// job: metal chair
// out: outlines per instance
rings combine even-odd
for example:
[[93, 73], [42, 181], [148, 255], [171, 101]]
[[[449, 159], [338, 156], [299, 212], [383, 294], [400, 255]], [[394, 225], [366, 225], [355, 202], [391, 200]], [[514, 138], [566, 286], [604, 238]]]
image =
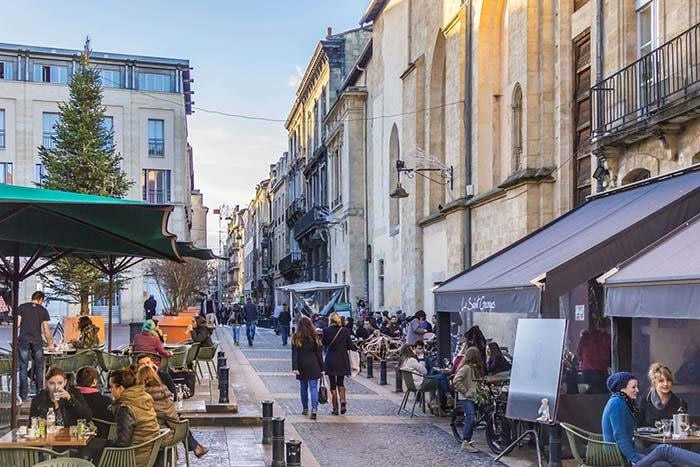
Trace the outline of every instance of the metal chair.
[[[603, 436], [599, 434], [589, 432], [573, 425], [563, 422], [558, 423], [564, 430], [566, 434], [572, 454], [576, 462], [579, 467], [614, 467], [616, 466], [625, 467], [627, 464], [616, 443], [607, 442], [603, 441]], [[577, 440], [585, 443], [585, 456], [582, 458], [577, 445]]]
[[107, 439], [112, 440], [116, 439], [117, 435], [117, 426], [115, 422], [113, 422], [93, 417], [92, 420], [99, 429], [101, 425], [106, 428], [107, 434]]
[[[406, 390], [398, 411], [396, 415], [400, 415], [402, 410], [406, 410], [408, 399], [411, 393], [415, 394], [414, 402], [410, 417], [413, 418], [415, 413], [415, 408], [418, 401], [418, 395], [421, 394], [421, 405], [425, 414], [425, 395], [434, 391], [436, 389], [424, 389], [422, 384], [421, 387], [416, 387], [413, 377], [413, 372], [405, 370], [399, 370], [401, 374]], [[431, 379], [437, 379], [426, 375], [424, 376], [417, 374], [423, 377], [424, 382]]]
[[75, 361], [75, 365], [77, 369], [88, 366], [93, 367], [97, 366], [97, 361], [94, 349], [84, 349], [79, 351], [74, 355]]
[[[166, 428], [160, 430], [159, 435], [140, 444], [132, 446], [119, 448], [115, 447], [106, 447], [103, 452], [97, 467], [153, 467], [164, 438], [170, 430]], [[137, 466], [135, 455], [136, 449], [151, 446], [151, 452], [148, 460], [145, 465], [141, 465]]]
[[98, 364], [101, 370], [101, 374], [105, 387], [109, 385], [107, 379], [110, 372], [116, 370], [129, 366], [130, 360], [128, 356], [124, 355], [119, 355], [97, 350], [95, 354]]
[[185, 365], [186, 363], [187, 368], [193, 367], [194, 372], [197, 382], [199, 382], [199, 376], [193, 365], [195, 361], [200, 347], [200, 343], [192, 343], [189, 348], [187, 355]]
[[95, 467], [93, 463], [87, 460], [78, 458], [55, 458], [38, 463], [33, 467]]
[[200, 347], [196, 359], [196, 366], [200, 373], [200, 377], [203, 378], [203, 373], [200, 367], [200, 362], [206, 362], [207, 367], [210, 379], [214, 379], [212, 372], [211, 366], [215, 367], [214, 368], [214, 374], [218, 373], [214, 361], [218, 347], [218, 343], [214, 343], [214, 345], [209, 347]]
[[186, 345], [173, 349], [172, 355], [168, 361], [168, 366], [170, 370], [175, 371], [186, 371], [187, 369], [186, 363], [187, 357], [189, 350], [189, 346]]
[[177, 459], [177, 447], [180, 442], [182, 442], [184, 446], [186, 465], [189, 467], [189, 443], [188, 439], [189, 427], [189, 419], [183, 419], [177, 422], [173, 421], [167, 421], [167, 426], [175, 432], [170, 443], [163, 445], [164, 449], [164, 463], [165, 467], [169, 466], [176, 467]]
[[76, 373], [78, 369], [76, 355], [70, 355], [66, 356], [57, 356], [52, 359], [51, 366], [56, 366], [62, 369], [66, 374], [72, 385], [75, 381]]
[[12, 355], [2, 355], [0, 358], [0, 388], [2, 388], [2, 377], [7, 377], [7, 385], [8, 391], [11, 390], [11, 375]]
[[49, 449], [37, 447], [19, 447], [10, 446], [6, 447], [0, 447], [0, 465], [7, 467], [32, 467], [43, 460], [67, 456], [68, 452], [60, 453]]
[[9, 429], [11, 425], [11, 391], [0, 391], [0, 429]]

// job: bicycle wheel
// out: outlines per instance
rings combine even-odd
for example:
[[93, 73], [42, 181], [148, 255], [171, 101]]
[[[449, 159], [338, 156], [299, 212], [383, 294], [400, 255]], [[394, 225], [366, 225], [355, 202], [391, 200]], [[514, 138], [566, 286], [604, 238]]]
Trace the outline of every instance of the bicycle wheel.
[[464, 414], [462, 407], [459, 404], [452, 410], [451, 422], [451, 426], [453, 434], [456, 440], [460, 443], [463, 441]]
[[[500, 413], [495, 413], [490, 418], [486, 428], [486, 440], [489, 447], [494, 454], [502, 454], [508, 446], [513, 442], [513, 423], [510, 419], [506, 418], [504, 414]], [[512, 450], [512, 448], [506, 452], [506, 454]]]

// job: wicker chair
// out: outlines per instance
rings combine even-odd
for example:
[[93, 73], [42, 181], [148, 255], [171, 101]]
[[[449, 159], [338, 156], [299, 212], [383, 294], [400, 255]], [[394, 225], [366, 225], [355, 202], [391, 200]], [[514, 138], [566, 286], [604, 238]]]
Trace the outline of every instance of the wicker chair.
[[[196, 366], [200, 373], [200, 378], [203, 378], [203, 373], [200, 367], [200, 362], [206, 362], [207, 367], [210, 378], [210, 380], [213, 379], [217, 372], [216, 367], [214, 360], [218, 347], [218, 343], [214, 343], [214, 345], [209, 347], [199, 347], [199, 351], [196, 358]], [[214, 375], [212, 373], [212, 365], [214, 369]]]
[[[166, 428], [160, 430], [159, 435], [140, 444], [132, 446], [119, 448], [115, 447], [106, 447], [103, 452], [97, 467], [153, 467], [164, 438], [170, 430]], [[135, 456], [135, 451], [139, 448], [151, 445], [151, 454], [146, 464], [137, 466]]]
[[38, 463], [33, 467], [95, 467], [93, 463], [87, 460], [78, 458], [55, 458]]
[[69, 452], [59, 453], [50, 449], [35, 447], [19, 447], [9, 446], [7, 447], [0, 447], [0, 465], [7, 467], [32, 467], [45, 459], [49, 459], [66, 456]]
[[[423, 411], [425, 412], [425, 402], [426, 394], [433, 392], [435, 389], [424, 389], [422, 384], [421, 387], [416, 387], [415, 383], [413, 379], [413, 374], [418, 374], [405, 370], [400, 370], [401, 374], [406, 390], [397, 414], [400, 415], [401, 411], [406, 409], [408, 399], [411, 393], [415, 394], [414, 402], [411, 414], [411, 418], [414, 418], [415, 409], [418, 399], [418, 395], [421, 394]], [[429, 376], [418, 375], [423, 377], [424, 382], [430, 379], [436, 379]]]
[[[612, 467], [616, 466], [625, 467], [627, 464], [616, 443], [607, 442], [603, 441], [603, 436], [599, 434], [589, 432], [573, 425], [563, 422], [559, 422], [560, 426], [564, 429], [574, 458], [579, 467]], [[581, 457], [577, 441], [585, 443], [585, 456]]]
[[167, 421], [167, 426], [171, 428], [174, 432], [174, 435], [170, 443], [163, 445], [164, 449], [164, 466], [176, 467], [177, 461], [177, 447], [180, 442], [182, 442], [184, 446], [186, 465], [188, 467], [190, 466], [189, 459], [189, 444], [188, 440], [189, 426], [189, 420], [183, 419], [177, 422], [173, 421]]

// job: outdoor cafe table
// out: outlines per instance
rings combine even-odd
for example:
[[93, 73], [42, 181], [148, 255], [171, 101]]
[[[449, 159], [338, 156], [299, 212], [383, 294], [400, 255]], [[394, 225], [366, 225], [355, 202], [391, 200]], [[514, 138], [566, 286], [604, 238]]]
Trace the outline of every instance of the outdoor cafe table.
[[44, 437], [39, 437], [30, 439], [23, 436], [18, 435], [16, 428], [12, 430], [0, 438], [0, 447], [79, 447], [86, 446], [93, 436], [89, 435], [82, 437], [75, 435], [71, 435], [69, 427], [61, 427], [54, 433], [48, 434]]
[[659, 444], [682, 445], [700, 445], [700, 436], [688, 436], [685, 438], [681, 438], [665, 437], [657, 435], [648, 435], [638, 434], [634, 436], [637, 439], [648, 443]]

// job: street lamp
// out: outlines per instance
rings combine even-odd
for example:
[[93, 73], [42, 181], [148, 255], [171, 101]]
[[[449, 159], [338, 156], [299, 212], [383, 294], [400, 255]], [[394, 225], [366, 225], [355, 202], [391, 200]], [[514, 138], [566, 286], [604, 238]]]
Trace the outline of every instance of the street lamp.
[[[409, 196], [408, 192], [402, 187], [400, 180], [401, 174], [404, 173], [409, 178], [413, 178], [417, 174], [422, 176], [433, 182], [444, 186], [449, 185], [450, 190], [453, 190], [454, 174], [454, 170], [453, 166], [436, 168], [430, 167], [426, 167], [410, 168], [406, 167], [405, 162], [400, 159], [396, 161], [397, 180], [396, 188], [390, 193], [390, 197], [396, 199], [405, 198]], [[444, 179], [444, 181], [436, 180], [423, 174], [423, 172], [437, 172], [440, 177]]]

